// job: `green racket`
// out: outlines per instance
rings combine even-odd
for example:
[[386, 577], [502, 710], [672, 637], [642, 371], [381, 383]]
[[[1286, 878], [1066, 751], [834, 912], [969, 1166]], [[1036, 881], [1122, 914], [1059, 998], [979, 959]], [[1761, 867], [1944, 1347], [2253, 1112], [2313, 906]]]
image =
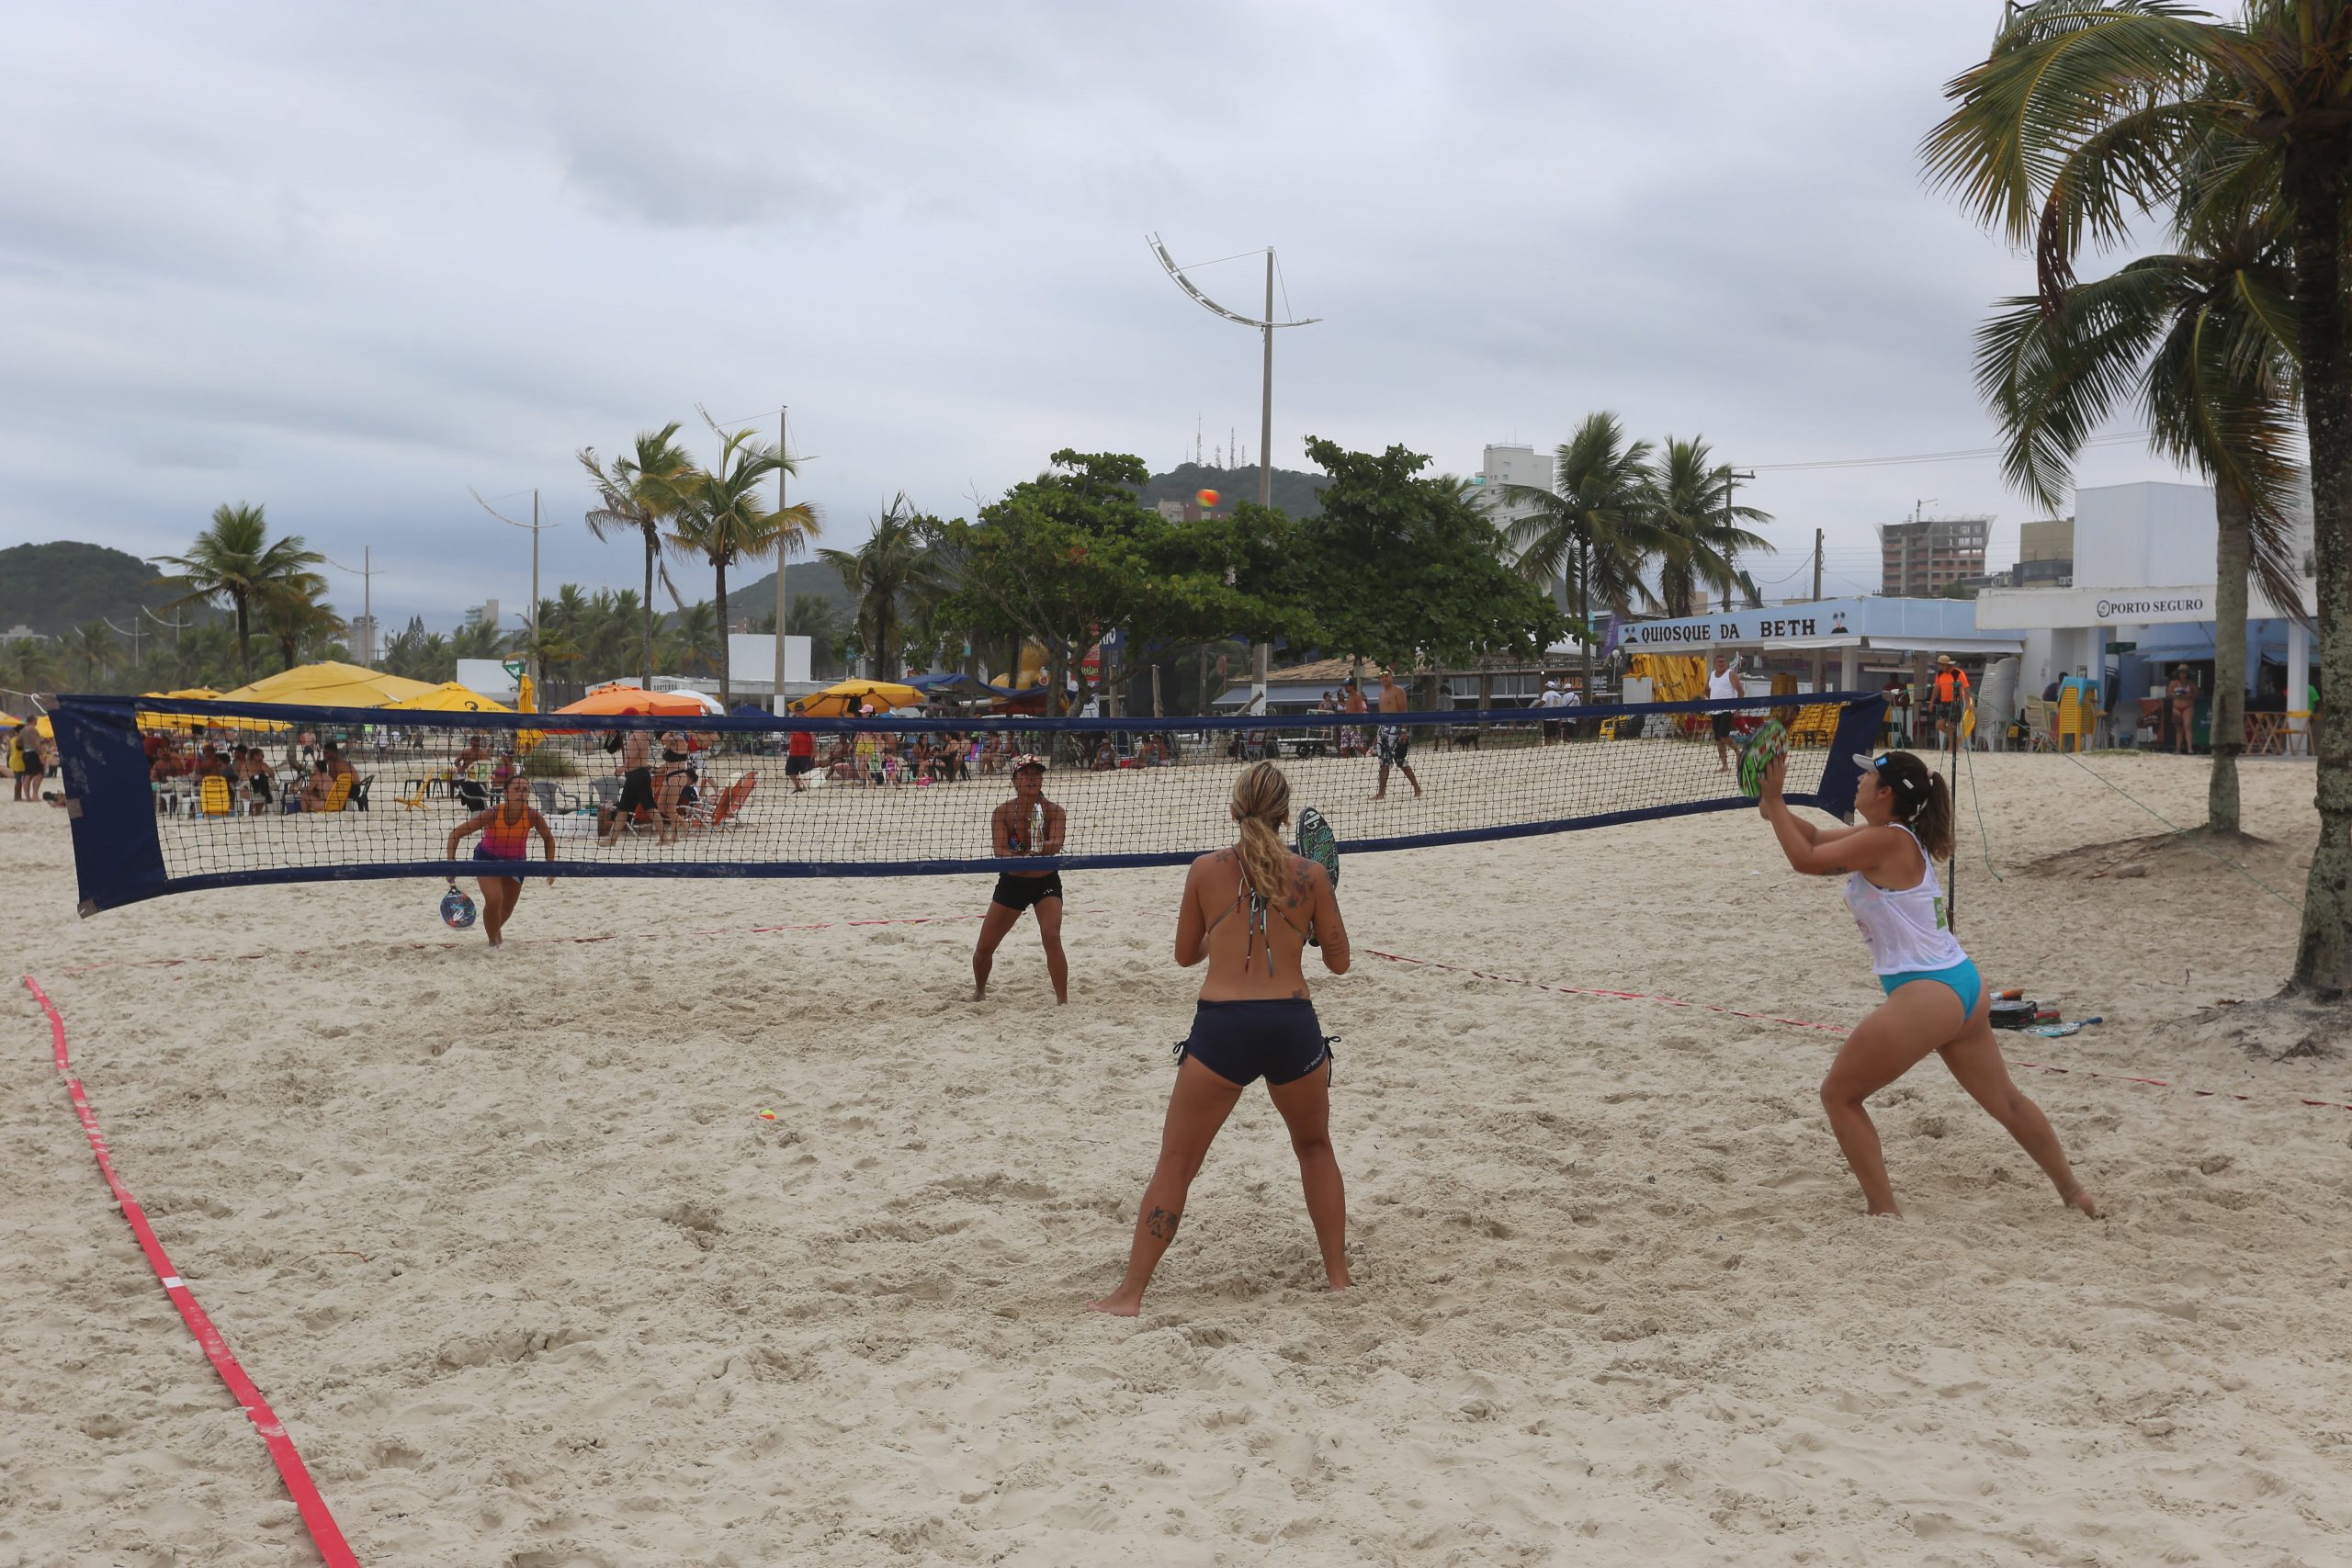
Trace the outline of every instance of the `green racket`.
[[1737, 777], [1741, 792], [1749, 798], [1760, 797], [1765, 773], [1773, 763], [1786, 754], [1789, 744], [1788, 731], [1779, 719], [1768, 719], [1742, 743]]
[[[1301, 808], [1297, 818], [1296, 850], [1301, 856], [1314, 862], [1325, 870], [1335, 892], [1340, 875], [1337, 837], [1320, 812], [1312, 807]], [[1309, 924], [1308, 940], [1310, 945], [1319, 946], [1319, 938]]]

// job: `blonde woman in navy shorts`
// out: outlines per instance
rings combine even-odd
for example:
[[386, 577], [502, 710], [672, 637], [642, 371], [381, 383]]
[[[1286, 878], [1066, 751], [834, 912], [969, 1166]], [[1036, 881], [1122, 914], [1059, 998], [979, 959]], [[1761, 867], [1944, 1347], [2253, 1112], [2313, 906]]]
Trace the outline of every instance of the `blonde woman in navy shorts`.
[[1328, 972], [1343, 975], [1351, 964], [1348, 940], [1329, 877], [1321, 866], [1291, 852], [1279, 833], [1291, 811], [1288, 781], [1276, 765], [1263, 761], [1243, 769], [1233, 789], [1230, 811], [1239, 829], [1238, 845], [1195, 859], [1187, 874], [1175, 939], [1175, 959], [1182, 967], [1208, 960], [1191, 1034], [1182, 1045], [1157, 1162], [1139, 1205], [1125, 1277], [1111, 1294], [1090, 1304], [1099, 1312], [1135, 1316], [1157, 1266], [1175, 1236], [1190, 1190], [1215, 1137], [1247, 1088], [1261, 1077], [1287, 1127], [1300, 1167], [1305, 1199], [1330, 1289], [1348, 1288], [1343, 1181], [1327, 1131], [1332, 1055], [1309, 996], [1304, 961], [1312, 933]]

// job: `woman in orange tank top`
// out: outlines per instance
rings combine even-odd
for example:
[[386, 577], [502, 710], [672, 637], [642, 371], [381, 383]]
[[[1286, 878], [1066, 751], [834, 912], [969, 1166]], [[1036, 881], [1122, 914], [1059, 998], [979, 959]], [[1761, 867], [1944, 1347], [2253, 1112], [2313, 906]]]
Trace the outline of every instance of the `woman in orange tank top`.
[[[547, 862], [555, 862], [556, 848], [552, 832], [543, 817], [530, 804], [528, 781], [520, 773], [507, 778], [502, 800], [462, 822], [448, 835], [445, 858], [455, 861], [461, 840], [477, 831], [481, 836], [471, 857], [479, 863], [513, 864], [517, 870], [527, 861], [531, 837], [535, 831], [545, 843]], [[484, 930], [490, 947], [502, 946], [503, 930], [517, 904], [522, 886], [520, 874], [484, 871], [480, 876]]]

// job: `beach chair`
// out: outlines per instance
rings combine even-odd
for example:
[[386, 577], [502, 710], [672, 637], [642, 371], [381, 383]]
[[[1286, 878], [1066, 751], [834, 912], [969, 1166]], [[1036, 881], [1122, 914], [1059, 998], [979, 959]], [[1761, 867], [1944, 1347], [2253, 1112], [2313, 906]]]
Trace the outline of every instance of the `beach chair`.
[[216, 775], [203, 778], [199, 783], [198, 800], [201, 814], [206, 817], [228, 817], [233, 812], [233, 795], [226, 780]]
[[333, 780], [326, 796], [320, 808], [322, 813], [336, 813], [345, 810], [350, 800], [354, 786], [354, 775], [341, 773]]

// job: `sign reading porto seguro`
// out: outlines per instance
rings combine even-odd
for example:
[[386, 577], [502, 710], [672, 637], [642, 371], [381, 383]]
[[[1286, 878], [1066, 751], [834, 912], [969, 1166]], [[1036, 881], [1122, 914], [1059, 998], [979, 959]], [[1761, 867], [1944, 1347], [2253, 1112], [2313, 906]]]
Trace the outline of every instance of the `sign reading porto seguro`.
[[2095, 603], [2096, 618], [2098, 623], [2143, 621], [2160, 618], [2189, 617], [2203, 618], [2211, 614], [2206, 597], [2199, 593], [2143, 598], [2101, 598]]

